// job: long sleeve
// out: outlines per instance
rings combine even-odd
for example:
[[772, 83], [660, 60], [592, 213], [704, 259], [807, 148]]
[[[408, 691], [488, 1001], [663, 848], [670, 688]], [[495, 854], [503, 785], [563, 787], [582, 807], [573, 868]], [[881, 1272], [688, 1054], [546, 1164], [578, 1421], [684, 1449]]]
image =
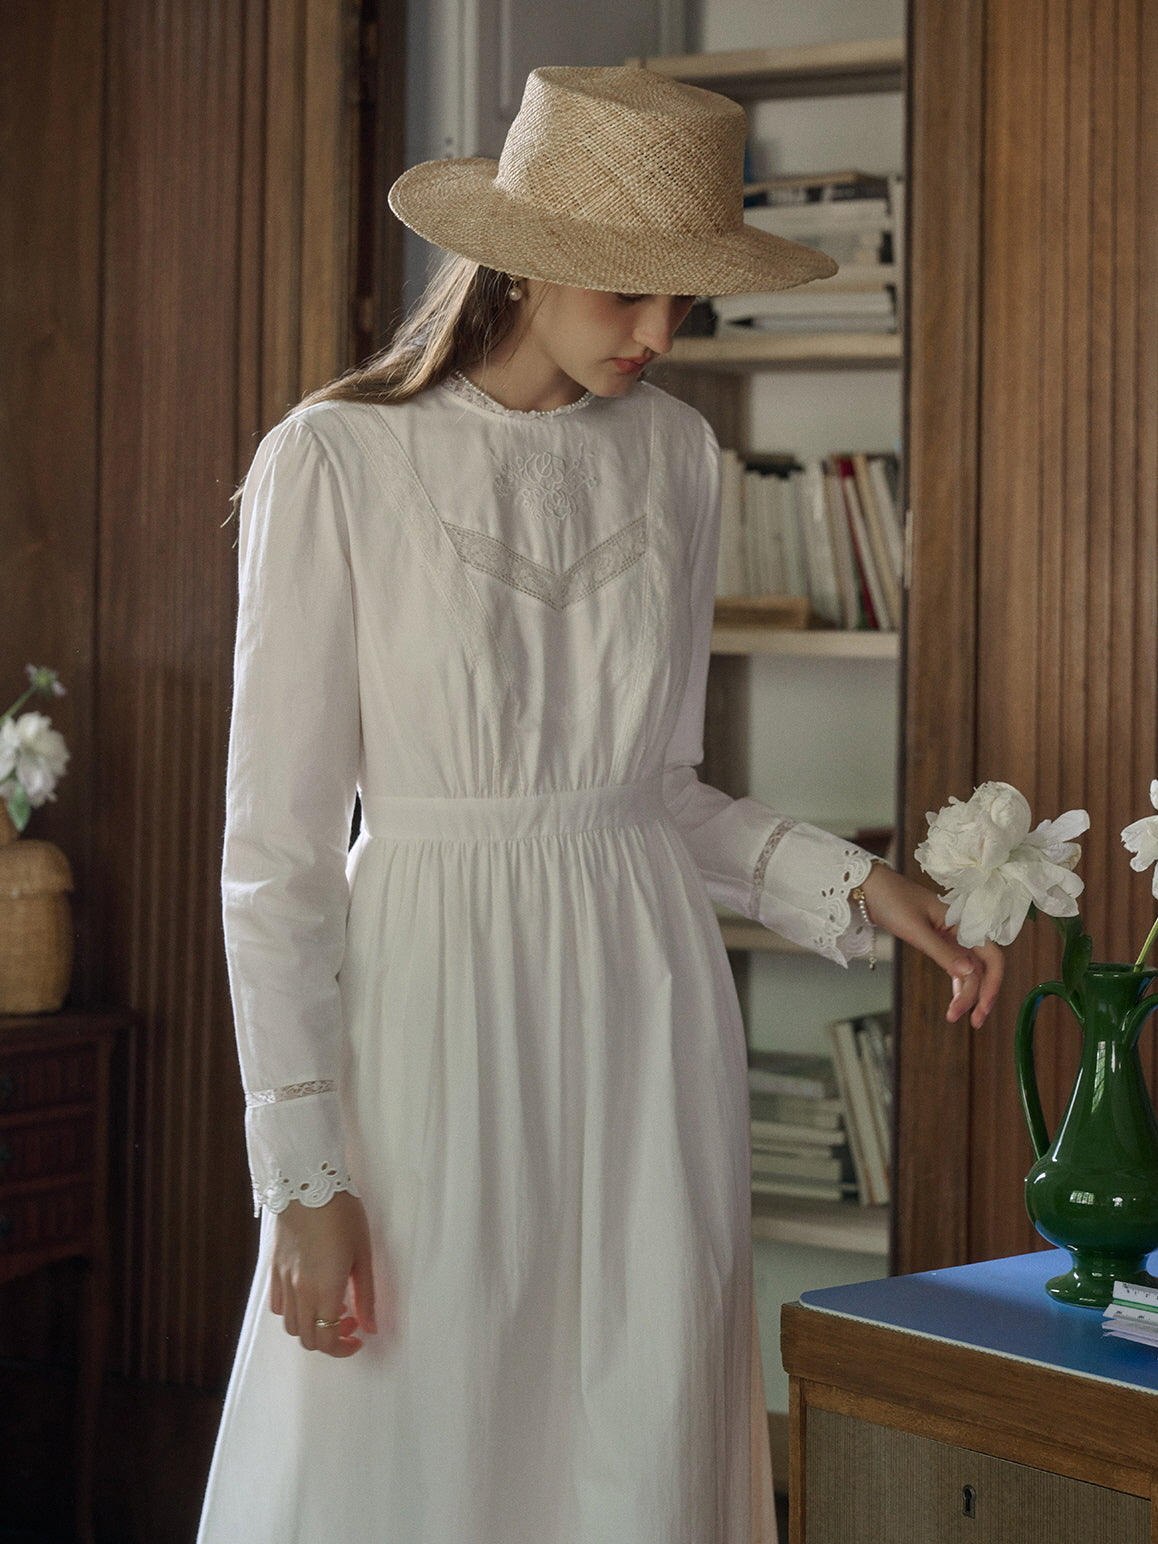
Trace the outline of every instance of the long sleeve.
[[256, 1203], [278, 1212], [293, 1199], [320, 1206], [337, 1190], [351, 1189], [338, 1099], [345, 1041], [337, 977], [343, 956], [348, 903], [345, 868], [359, 756], [360, 728], [348, 540], [333, 471], [311, 428], [292, 417], [262, 442], [246, 483], [240, 518], [240, 590], [222, 885], [227, 958], [246, 1106], [247, 1141]]
[[699, 781], [695, 768], [702, 759], [704, 706], [714, 605], [719, 518], [718, 450], [709, 429], [700, 496], [702, 513], [690, 550], [692, 652], [684, 698], [666, 756], [664, 784], [665, 803], [703, 878], [713, 900], [842, 965], [872, 950], [872, 931], [850, 907], [849, 892], [865, 879], [874, 859], [862, 849], [808, 824], [779, 814], [750, 798], [734, 799]]

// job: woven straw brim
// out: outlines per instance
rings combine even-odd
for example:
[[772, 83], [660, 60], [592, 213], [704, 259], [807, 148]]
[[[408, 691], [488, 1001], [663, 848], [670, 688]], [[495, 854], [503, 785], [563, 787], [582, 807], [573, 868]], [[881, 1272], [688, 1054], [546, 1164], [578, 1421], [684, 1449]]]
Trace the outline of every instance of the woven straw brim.
[[488, 158], [423, 162], [402, 175], [389, 192], [390, 207], [407, 226], [433, 244], [498, 271], [574, 287], [635, 294], [718, 295], [786, 290], [836, 272], [836, 265], [822, 252], [745, 225], [721, 234], [696, 235], [651, 229], [625, 230], [545, 212], [515, 198], [494, 184], [499, 163]]

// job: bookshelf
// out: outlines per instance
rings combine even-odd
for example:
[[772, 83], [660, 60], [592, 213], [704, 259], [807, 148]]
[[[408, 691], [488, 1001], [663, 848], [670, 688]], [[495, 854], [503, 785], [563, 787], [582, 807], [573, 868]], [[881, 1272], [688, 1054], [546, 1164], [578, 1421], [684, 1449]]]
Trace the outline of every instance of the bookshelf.
[[[721, 933], [726, 948], [731, 952], [756, 952], [804, 956], [808, 956], [809, 951], [771, 932], [760, 924], [738, 915], [724, 914], [719, 917]], [[893, 941], [890, 935], [878, 934], [875, 954], [879, 963], [891, 963], [893, 959]]]
[[[821, 670], [824, 680], [845, 666], [854, 678], [895, 667], [901, 655], [897, 632], [785, 628], [718, 620], [713, 633], [713, 661], [706, 734], [709, 778], [734, 793], [746, 792], [753, 768], [753, 714], [760, 715], [757, 675], [762, 671]], [[895, 372], [902, 366], [901, 334], [848, 331], [680, 337], [664, 364], [672, 373], [663, 383], [706, 413], [725, 446], [750, 451], [749, 381], [760, 372], [784, 372], [788, 378], [812, 371]], [[904, 77], [904, 39], [895, 37], [777, 49], [754, 49], [640, 61], [650, 69], [726, 94], [747, 105], [767, 99], [901, 91]], [[887, 1208], [763, 1195], [753, 1198], [753, 1237], [764, 1242], [885, 1260], [890, 1246]], [[721, 934], [735, 965], [742, 998], [749, 996], [754, 972], [809, 969], [806, 953], [744, 918], [721, 916]], [[887, 968], [892, 958], [891, 939], [879, 938], [878, 957]], [[896, 694], [895, 668], [885, 690]]]
[[671, 366], [740, 373], [758, 369], [813, 365], [826, 366], [898, 366], [901, 358], [901, 340], [898, 334], [834, 333], [830, 334], [756, 335], [749, 337], [686, 337], [677, 339], [665, 363]]
[[752, 1205], [752, 1232], [754, 1240], [875, 1256], [887, 1255], [889, 1222], [886, 1212], [879, 1208], [864, 1208], [844, 1202], [820, 1202], [783, 1198], [754, 1197]]
[[712, 650], [716, 656], [745, 656], [772, 655], [801, 658], [872, 659], [897, 660], [900, 653], [900, 642], [898, 633], [872, 631], [802, 630], [730, 625], [717, 623], [712, 634]]
[[842, 94], [902, 90], [905, 58], [903, 39], [897, 36], [867, 40], [813, 44], [784, 48], [758, 48], [635, 60], [649, 69], [745, 101], [777, 96]]

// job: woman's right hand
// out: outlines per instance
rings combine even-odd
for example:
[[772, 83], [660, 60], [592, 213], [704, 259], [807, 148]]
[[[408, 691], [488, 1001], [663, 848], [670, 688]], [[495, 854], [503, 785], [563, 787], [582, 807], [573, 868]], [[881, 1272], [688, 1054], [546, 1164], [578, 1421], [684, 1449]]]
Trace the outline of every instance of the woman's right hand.
[[[354, 1332], [376, 1333], [375, 1296], [368, 1223], [360, 1200], [349, 1192], [338, 1192], [323, 1206], [312, 1208], [293, 1200], [276, 1216], [269, 1307], [283, 1318], [286, 1332], [299, 1338], [303, 1347], [340, 1358], [355, 1354], [364, 1344]], [[394, 1298], [392, 1282], [385, 1282], [384, 1327], [391, 1334], [394, 1327]], [[316, 1321], [340, 1321], [325, 1329]]]

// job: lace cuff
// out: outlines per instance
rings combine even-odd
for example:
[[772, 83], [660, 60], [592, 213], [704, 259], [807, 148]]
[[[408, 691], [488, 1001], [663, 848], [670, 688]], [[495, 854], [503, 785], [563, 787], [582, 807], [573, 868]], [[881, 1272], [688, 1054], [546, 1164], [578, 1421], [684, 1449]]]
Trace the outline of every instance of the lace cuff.
[[876, 859], [865, 850], [802, 822], [779, 821], [772, 829], [754, 868], [751, 915], [765, 926], [841, 965], [872, 953], [873, 930], [850, 901], [849, 892], [864, 881]]
[[292, 1179], [279, 1171], [259, 1187], [255, 1180], [254, 1189], [255, 1216], [264, 1207], [274, 1214], [282, 1212], [291, 1201], [298, 1201], [309, 1207], [319, 1207], [325, 1204], [339, 1191], [347, 1191], [357, 1196], [357, 1190], [348, 1172], [323, 1159], [314, 1172], [304, 1177]]
[[256, 1210], [263, 1207], [278, 1214], [294, 1199], [314, 1208], [326, 1204], [338, 1190], [358, 1194], [346, 1161], [340, 1104], [333, 1079], [325, 1079], [247, 1093], [246, 1133]]

